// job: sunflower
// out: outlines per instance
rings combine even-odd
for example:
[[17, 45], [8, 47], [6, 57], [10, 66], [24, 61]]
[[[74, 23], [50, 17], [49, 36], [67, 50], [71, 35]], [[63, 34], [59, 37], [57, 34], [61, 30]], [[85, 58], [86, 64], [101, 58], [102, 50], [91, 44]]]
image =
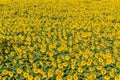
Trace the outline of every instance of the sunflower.
[[115, 80], [120, 80], [120, 75], [116, 75], [118, 76], [115, 76]]
[[70, 56], [65, 56], [65, 59], [68, 61], [70, 58]]
[[106, 74], [106, 70], [104, 69], [103, 69], [100, 71], [102, 75], [105, 75]]
[[74, 74], [73, 77], [74, 80], [78, 80], [78, 78], [77, 74]]
[[39, 76], [35, 76], [34, 79], [35, 80], [41, 80]]
[[63, 64], [58, 64], [58, 68], [61, 69], [63, 68]]
[[2, 70], [2, 74], [4, 75], [7, 75], [8, 73], [8, 71], [6, 70]]
[[79, 74], [80, 73], [84, 72], [83, 71], [83, 70], [80, 66], [78, 69]]
[[53, 72], [52, 71], [48, 71], [48, 77], [53, 77]]
[[24, 78], [28, 78], [29, 77], [29, 73], [25, 72], [23, 72], [23, 74]]
[[13, 75], [14, 75], [12, 71], [9, 71], [8, 73], [11, 78]]
[[68, 65], [68, 62], [64, 62], [63, 65], [65, 67], [69, 66]]
[[61, 76], [56, 76], [56, 80], [63, 80]]
[[33, 73], [38, 74], [39, 73], [39, 69], [33, 69]]
[[110, 80], [110, 76], [106, 75], [104, 77], [105, 80]]
[[102, 68], [102, 66], [97, 66], [96, 68], [97, 70], [101, 70]]
[[29, 75], [28, 78], [28, 80], [33, 80], [33, 76], [31, 75]]
[[72, 80], [72, 76], [71, 75], [67, 75], [66, 79], [68, 80]]
[[17, 71], [18, 74], [21, 74], [22, 73], [22, 69], [18, 68]]

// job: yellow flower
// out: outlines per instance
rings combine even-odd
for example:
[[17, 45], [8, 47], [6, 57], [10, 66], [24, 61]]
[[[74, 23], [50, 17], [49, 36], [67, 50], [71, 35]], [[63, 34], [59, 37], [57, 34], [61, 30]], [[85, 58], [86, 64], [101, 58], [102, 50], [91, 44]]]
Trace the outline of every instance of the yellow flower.
[[34, 79], [35, 80], [41, 80], [39, 76], [35, 76]]
[[78, 78], [77, 74], [74, 74], [73, 77], [74, 80], [78, 80]]
[[98, 60], [99, 54], [97, 53], [95, 53], [95, 58], [97, 58]]
[[76, 63], [76, 59], [71, 59], [71, 63], [74, 64]]
[[94, 65], [98, 65], [97, 61], [94, 60], [93, 63]]
[[13, 63], [16, 64], [18, 62], [15, 60], [13, 60]]
[[120, 61], [120, 57], [118, 57], [117, 60]]
[[107, 75], [105, 75], [104, 78], [106, 80], [110, 80], [110, 77]]
[[33, 67], [36, 68], [37, 68], [37, 67], [36, 63], [33, 63]]
[[58, 68], [61, 69], [63, 68], [63, 64], [58, 64]]
[[27, 72], [23, 72], [23, 74], [24, 78], [28, 78], [29, 76], [29, 74]]
[[102, 58], [98, 58], [99, 63], [100, 62], [103, 62], [103, 59]]
[[30, 53], [29, 58], [33, 58], [33, 54], [32, 56]]
[[40, 73], [39, 72], [39, 70], [37, 69], [33, 69], [33, 72], [36, 74]]
[[86, 62], [85, 61], [81, 61], [81, 66], [85, 66], [86, 64]]
[[91, 49], [94, 50], [95, 48], [95, 46], [91, 46]]
[[89, 66], [93, 63], [90, 61], [89, 61], [87, 62], [87, 66]]
[[91, 74], [91, 76], [94, 80], [96, 78], [96, 74]]
[[115, 76], [114, 72], [109, 72], [110, 77], [114, 77]]
[[101, 70], [102, 68], [102, 66], [97, 66], [96, 68], [97, 70]]
[[81, 62], [78, 62], [77, 65], [78, 66], [80, 67], [81, 66]]
[[49, 55], [51, 58], [54, 54], [54, 52], [50, 52]]
[[107, 63], [108, 65], [112, 63], [112, 60], [111, 59], [107, 59], [106, 61], [106, 65]]
[[80, 56], [79, 53], [76, 53], [75, 55], [76, 59], [79, 59]]
[[56, 67], [56, 62], [52, 62], [51, 65], [55, 67]]
[[18, 63], [23, 64], [23, 61], [21, 60], [18, 61], [20, 62]]
[[63, 64], [64, 67], [67, 67], [68, 65], [67, 61], [66, 63], [65, 61]]
[[64, 74], [61, 70], [57, 69], [56, 72], [57, 75], [63, 76]]
[[115, 60], [113, 58], [111, 61], [112, 64], [115, 64]]
[[[43, 62], [41, 61], [39, 61], [39, 63], [42, 67], [43, 66]], [[34, 67], [36, 67], [35, 65]]]
[[53, 45], [49, 45], [49, 49], [52, 50], [53, 49]]
[[6, 77], [3, 77], [2, 80], [7, 80]]
[[26, 53], [25, 55], [24, 53], [23, 56], [26, 60], [27, 56]]
[[113, 56], [109, 53], [108, 52], [105, 56], [107, 57], [105, 58], [109, 58], [109, 59]]
[[116, 72], [116, 68], [111, 68], [111, 72]]
[[83, 57], [87, 59], [88, 59], [88, 54], [87, 53], [83, 53]]
[[32, 37], [33, 41], [36, 41], [37, 38], [36, 37]]
[[8, 54], [9, 52], [9, 50], [5, 50], [5, 53]]
[[65, 59], [68, 60], [70, 59], [70, 56], [65, 56]]
[[48, 71], [48, 77], [53, 77], [53, 71], [54, 70], [50, 69]]
[[46, 78], [47, 76], [47, 74], [43, 72], [42, 74], [43, 78]]
[[73, 57], [74, 59], [75, 56], [74, 52], [73, 54], [72, 52], [71, 57]]
[[100, 50], [100, 46], [97, 46], [96, 49]]
[[61, 76], [56, 76], [56, 80], [63, 80]]
[[4, 75], [7, 75], [8, 73], [8, 71], [6, 70], [2, 70], [2, 74]]
[[13, 76], [13, 72], [11, 71], [8, 72], [8, 73], [11, 78]]
[[86, 77], [88, 78], [85, 80], [93, 80], [94, 78], [90, 75]]
[[28, 78], [28, 80], [33, 80], [33, 76], [31, 75], [29, 75]]
[[84, 72], [83, 71], [83, 70], [80, 66], [78, 69], [79, 74], [80, 73]]
[[106, 70], [104, 69], [103, 69], [100, 71], [102, 75], [105, 75], [106, 74]]
[[32, 63], [35, 61], [33, 59], [29, 59], [29, 62]]
[[72, 76], [71, 75], [67, 75], [66, 79], [67, 77], [67, 80], [72, 80]]
[[43, 71], [42, 69], [38, 69], [38, 73], [41, 73], [42, 75]]
[[31, 41], [31, 37], [28, 36], [26, 39], [26, 41]]
[[84, 73], [84, 75], [87, 79], [89, 75], [88, 73]]
[[59, 52], [63, 51], [65, 47], [64, 46], [60, 46], [58, 49]]
[[18, 74], [21, 74], [22, 73], [22, 69], [18, 68], [17, 71]]
[[73, 70], [75, 69], [75, 64], [71, 64], [72, 71]]
[[94, 70], [95, 72], [95, 68], [89, 68], [89, 71], [93, 72]]
[[42, 53], [46, 52], [46, 47], [42, 47], [41, 50], [41, 52], [44, 52]]
[[115, 75], [115, 80], [120, 80], [120, 75], [116, 76]]
[[58, 57], [57, 62], [60, 63], [61, 63], [61, 61]]
[[56, 59], [54, 57], [50, 57], [49, 60], [54, 61]]

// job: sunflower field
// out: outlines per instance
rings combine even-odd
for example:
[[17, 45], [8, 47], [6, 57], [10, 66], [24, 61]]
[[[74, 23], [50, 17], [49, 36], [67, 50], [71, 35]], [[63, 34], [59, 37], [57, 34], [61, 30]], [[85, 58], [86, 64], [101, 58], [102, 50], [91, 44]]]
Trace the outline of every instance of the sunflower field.
[[120, 0], [0, 0], [0, 80], [120, 80]]

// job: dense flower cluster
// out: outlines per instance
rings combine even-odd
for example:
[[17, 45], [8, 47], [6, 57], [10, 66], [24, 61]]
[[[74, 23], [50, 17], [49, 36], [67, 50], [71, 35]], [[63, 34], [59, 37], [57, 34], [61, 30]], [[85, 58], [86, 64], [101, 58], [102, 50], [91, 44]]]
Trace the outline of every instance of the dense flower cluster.
[[120, 5], [119, 0], [0, 0], [0, 80], [120, 80]]

